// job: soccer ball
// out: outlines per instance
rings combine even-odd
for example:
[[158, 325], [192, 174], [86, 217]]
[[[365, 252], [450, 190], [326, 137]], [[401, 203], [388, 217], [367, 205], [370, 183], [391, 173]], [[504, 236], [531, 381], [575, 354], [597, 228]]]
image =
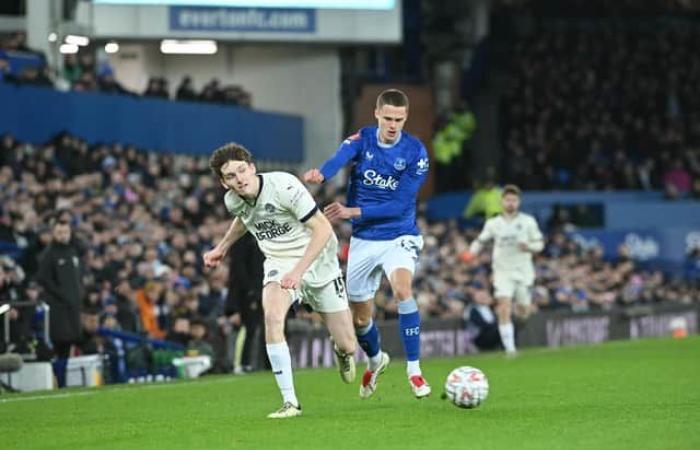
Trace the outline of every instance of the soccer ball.
[[475, 408], [485, 401], [488, 395], [489, 389], [488, 381], [484, 373], [480, 370], [476, 368], [468, 366], [463, 366], [453, 370], [448, 376], [445, 382], [443, 397], [450, 400], [455, 405], [462, 408]]

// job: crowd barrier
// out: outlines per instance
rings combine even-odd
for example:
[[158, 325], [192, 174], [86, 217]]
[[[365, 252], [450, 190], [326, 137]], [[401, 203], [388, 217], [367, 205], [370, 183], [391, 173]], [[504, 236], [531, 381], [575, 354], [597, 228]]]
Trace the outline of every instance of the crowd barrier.
[[[623, 340], [658, 337], [668, 337], [682, 328], [688, 334], [697, 334], [700, 305], [657, 305], [633, 307], [618, 310], [581, 313], [546, 311], [538, 313], [516, 329], [518, 347], [557, 347], [588, 344], [597, 344], [612, 340]], [[450, 320], [428, 320], [424, 322], [421, 333], [421, 358], [450, 357], [475, 354], [477, 350], [463, 321], [454, 319]], [[292, 356], [293, 366], [299, 368], [331, 367], [333, 363], [333, 350], [327, 332], [319, 329], [289, 332], [287, 338]], [[404, 354], [399, 334], [397, 321], [387, 321], [378, 325], [380, 330], [383, 349], [396, 358], [401, 358]], [[359, 349], [357, 355], [360, 362], [366, 358]]]
[[86, 140], [91, 144], [119, 142], [154, 151], [200, 154], [207, 154], [224, 143], [235, 141], [247, 146], [258, 160], [298, 163], [304, 159], [303, 140], [303, 120], [300, 116], [256, 111], [243, 108], [202, 103], [180, 102], [126, 95], [78, 92], [61, 92], [54, 89], [4, 83], [0, 83], [0, 134], [9, 132], [19, 140], [39, 144], [49, 140], [60, 132], [67, 131]]

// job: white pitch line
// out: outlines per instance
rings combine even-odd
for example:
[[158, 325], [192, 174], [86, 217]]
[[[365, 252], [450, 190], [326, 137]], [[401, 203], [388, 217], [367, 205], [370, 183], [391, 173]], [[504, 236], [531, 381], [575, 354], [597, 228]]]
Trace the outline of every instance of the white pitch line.
[[4, 403], [26, 401], [40, 400], [47, 399], [66, 398], [76, 396], [86, 396], [95, 394], [97, 392], [76, 392], [72, 393], [67, 393], [44, 395], [33, 396], [10, 398], [0, 399], [0, 403]]
[[221, 383], [234, 381], [240, 377], [226, 377], [210, 380], [203, 380], [195, 382], [184, 382], [172, 383], [164, 382], [146, 383], [122, 384], [112, 385], [108, 389], [102, 390], [98, 387], [94, 391], [84, 392], [69, 392], [53, 394], [32, 396], [9, 398], [0, 398], [0, 403], [38, 400], [60, 398], [67, 398], [77, 396], [86, 396], [101, 393], [117, 392], [136, 387], [153, 389], [156, 388], [178, 388], [188, 386], [195, 386]]

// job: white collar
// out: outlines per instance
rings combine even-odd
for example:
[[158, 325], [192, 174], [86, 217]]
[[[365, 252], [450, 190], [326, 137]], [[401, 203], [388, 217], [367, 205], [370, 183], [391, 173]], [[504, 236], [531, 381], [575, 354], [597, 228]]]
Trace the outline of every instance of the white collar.
[[381, 148], [391, 148], [397, 145], [400, 141], [402, 137], [402, 132], [399, 132], [399, 134], [396, 140], [391, 144], [386, 144], [381, 142], [379, 135], [379, 129], [378, 127], [376, 131], [376, 135], [377, 145]]

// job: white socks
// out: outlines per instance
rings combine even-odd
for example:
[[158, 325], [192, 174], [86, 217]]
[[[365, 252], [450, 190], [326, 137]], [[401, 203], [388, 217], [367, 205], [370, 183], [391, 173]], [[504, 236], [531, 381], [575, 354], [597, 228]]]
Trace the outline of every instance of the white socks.
[[299, 403], [296, 396], [293, 381], [291, 362], [291, 358], [288, 346], [286, 342], [271, 344], [267, 344], [266, 348], [269, 360], [279, 388], [285, 402], [289, 402], [298, 407]]
[[507, 352], [512, 353], [516, 351], [514, 337], [514, 328], [512, 322], [507, 324], [499, 324], [499, 331], [503, 345], [506, 351]]
[[407, 361], [407, 374], [409, 378], [413, 376], [420, 375], [421, 375], [422, 372], [421, 372], [419, 360], [414, 360], [416, 361]]
[[369, 370], [374, 371], [375, 371], [380, 364], [382, 359], [382, 353], [381, 351], [372, 357], [368, 357], [368, 366]]

